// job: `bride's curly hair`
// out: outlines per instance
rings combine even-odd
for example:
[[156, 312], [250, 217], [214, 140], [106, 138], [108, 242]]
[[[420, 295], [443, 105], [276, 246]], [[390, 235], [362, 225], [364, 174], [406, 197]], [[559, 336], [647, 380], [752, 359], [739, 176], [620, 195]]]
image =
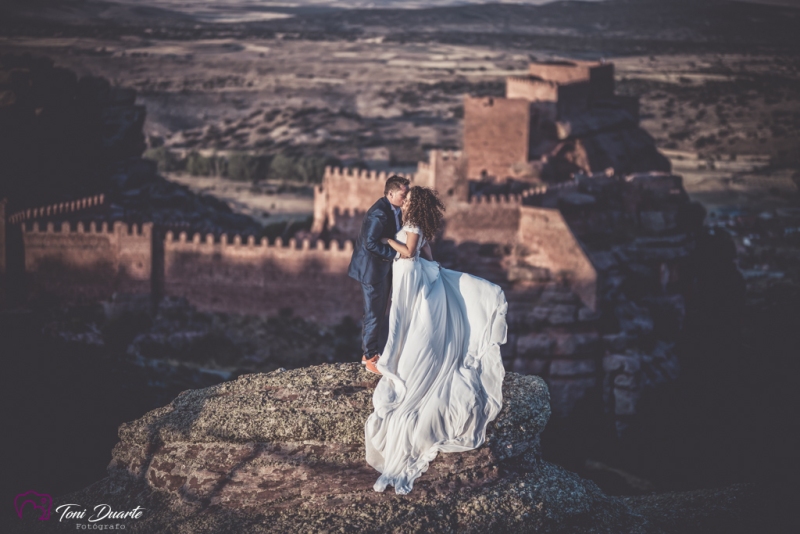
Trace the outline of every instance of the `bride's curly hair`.
[[403, 223], [413, 224], [419, 227], [427, 240], [432, 240], [441, 225], [445, 209], [444, 205], [438, 197], [437, 191], [433, 189], [421, 186], [413, 186], [408, 193], [410, 196], [408, 208], [403, 215]]

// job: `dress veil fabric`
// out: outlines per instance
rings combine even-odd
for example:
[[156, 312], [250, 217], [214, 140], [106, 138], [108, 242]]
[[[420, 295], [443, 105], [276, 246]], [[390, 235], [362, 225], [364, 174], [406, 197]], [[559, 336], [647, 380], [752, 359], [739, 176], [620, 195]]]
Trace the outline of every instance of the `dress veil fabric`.
[[[496, 418], [502, 406], [502, 384], [505, 373], [500, 354], [500, 345], [506, 342], [507, 327], [506, 323], [507, 301], [500, 287], [481, 278], [440, 267], [438, 263], [419, 257], [419, 250], [425, 243], [422, 235], [414, 258], [394, 261], [392, 296], [387, 345], [377, 364], [382, 377], [373, 394], [374, 411], [365, 423], [366, 461], [381, 474], [374, 486], [375, 491], [384, 491], [390, 484], [399, 495], [412, 491], [414, 481], [427, 470], [429, 463], [440, 453], [469, 451], [484, 444], [487, 424]], [[397, 233], [397, 240], [404, 242], [407, 232], [420, 233], [417, 228], [405, 226]]]

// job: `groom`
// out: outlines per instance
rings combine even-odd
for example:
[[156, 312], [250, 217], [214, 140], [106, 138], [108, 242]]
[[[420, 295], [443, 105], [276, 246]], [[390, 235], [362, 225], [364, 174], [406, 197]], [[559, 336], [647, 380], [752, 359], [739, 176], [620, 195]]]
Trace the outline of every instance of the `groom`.
[[375, 202], [365, 215], [354, 249], [348, 271], [348, 275], [361, 283], [365, 306], [362, 330], [362, 362], [370, 372], [380, 374], [374, 366], [384, 347], [388, 334], [386, 314], [391, 288], [392, 263], [400, 254], [380, 240], [384, 238], [394, 238], [401, 227], [401, 209], [409, 188], [409, 180], [393, 174], [386, 182], [384, 190], [384, 197]]

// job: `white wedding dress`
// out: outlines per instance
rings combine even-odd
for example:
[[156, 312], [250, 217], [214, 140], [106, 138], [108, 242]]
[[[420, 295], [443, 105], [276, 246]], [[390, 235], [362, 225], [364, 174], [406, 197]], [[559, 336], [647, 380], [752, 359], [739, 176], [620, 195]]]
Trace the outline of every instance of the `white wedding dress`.
[[[499, 286], [475, 276], [443, 268], [419, 256], [419, 251], [426, 243], [422, 234], [413, 258], [395, 260], [393, 265], [392, 294], [388, 342], [376, 366], [383, 375], [373, 394], [374, 411], [365, 423], [366, 461], [381, 474], [374, 486], [375, 491], [384, 491], [390, 484], [398, 494], [407, 494], [438, 453], [460, 452], [475, 449], [484, 443], [487, 424], [496, 418], [502, 406], [502, 384], [505, 373], [500, 354], [500, 345], [506, 342], [506, 297]], [[397, 234], [397, 240], [405, 244], [407, 232], [421, 233], [417, 227], [404, 226]]]

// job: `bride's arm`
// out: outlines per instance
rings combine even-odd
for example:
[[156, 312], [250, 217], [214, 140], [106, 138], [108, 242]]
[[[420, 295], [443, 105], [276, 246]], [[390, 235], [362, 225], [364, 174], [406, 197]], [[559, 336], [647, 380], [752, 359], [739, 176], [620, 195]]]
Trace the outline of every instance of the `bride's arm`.
[[421, 250], [421, 256], [427, 260], [430, 261], [434, 261], [433, 258], [431, 249], [429, 245], [429, 243], [425, 243], [425, 244]]
[[385, 239], [388, 245], [405, 257], [411, 257], [419, 239], [419, 235], [411, 232], [407, 232], [407, 243], [403, 244], [393, 239]]

